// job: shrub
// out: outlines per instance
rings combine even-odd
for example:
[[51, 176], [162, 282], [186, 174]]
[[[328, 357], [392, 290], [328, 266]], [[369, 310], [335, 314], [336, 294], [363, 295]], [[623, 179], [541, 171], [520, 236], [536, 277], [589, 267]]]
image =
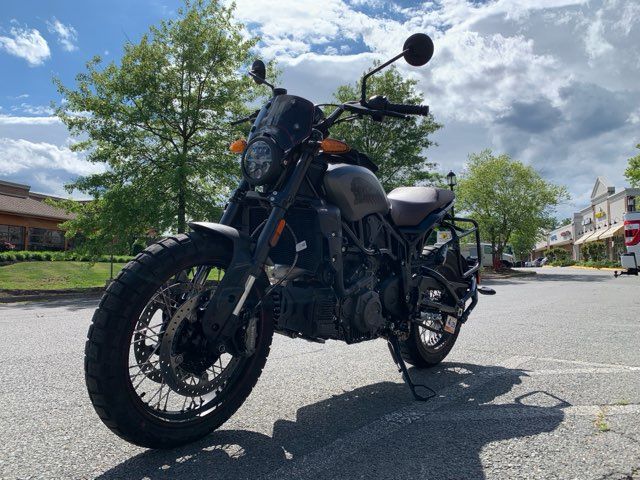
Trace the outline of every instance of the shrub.
[[620, 268], [620, 263], [616, 261], [604, 260], [590, 260], [588, 261], [579, 262], [579, 265], [584, 266], [596, 268]]
[[568, 258], [566, 259], [558, 260], [554, 260], [548, 263], [552, 266], [564, 267], [576, 265], [577, 262], [572, 259]]
[[562, 248], [558, 247], [548, 248], [543, 255], [547, 257], [549, 262], [557, 261], [570, 260], [570, 252]]
[[604, 242], [599, 241], [592, 242], [586, 243], [582, 246], [581, 251], [584, 261], [602, 261], [606, 260], [606, 248]]
[[[0, 252], [0, 262], [31, 261], [71, 261], [94, 262], [105, 262], [107, 263], [111, 261], [111, 255], [105, 255], [93, 257], [87, 254], [82, 254], [72, 251], [9, 251], [5, 252]], [[119, 263], [126, 263], [134, 257], [129, 256], [119, 255], [113, 257], [113, 261]]]

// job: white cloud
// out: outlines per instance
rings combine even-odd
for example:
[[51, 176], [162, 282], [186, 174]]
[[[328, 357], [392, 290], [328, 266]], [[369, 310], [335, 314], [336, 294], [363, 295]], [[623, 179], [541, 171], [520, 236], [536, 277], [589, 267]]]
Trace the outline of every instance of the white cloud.
[[11, 111], [15, 112], [19, 112], [25, 114], [42, 116], [43, 115], [51, 115], [55, 112], [53, 110], [50, 106], [40, 105], [34, 105], [26, 103], [21, 103], [20, 105], [11, 107]]
[[82, 156], [66, 147], [62, 147], [44, 142], [33, 142], [21, 139], [0, 138], [0, 175], [12, 175], [27, 170], [42, 173], [43, 170], [61, 170], [76, 175], [86, 175], [104, 171], [102, 165], [93, 164], [83, 159]]
[[0, 115], [0, 129], [4, 126], [15, 125], [61, 125], [62, 123], [59, 118], [53, 116], [31, 117], [27, 117], [4, 115]]
[[602, 17], [603, 11], [599, 10], [596, 15], [596, 18], [588, 24], [585, 39], [585, 49], [591, 60], [595, 59], [604, 55], [613, 50], [615, 48], [606, 39], [604, 35], [604, 25]]
[[493, 1], [447, 0], [436, 2], [381, 2], [377, 0], [285, 0], [275, 3], [264, 0], [237, 0], [238, 12], [252, 34], [261, 36], [260, 55], [276, 58], [283, 73], [281, 83], [293, 93], [317, 101], [327, 101], [338, 85], [355, 82], [375, 59], [383, 60], [398, 52], [408, 34], [423, 31], [433, 36], [436, 51], [430, 65], [417, 69], [398, 63], [402, 73], [415, 78], [434, 114], [446, 127], [433, 137], [440, 144], [426, 152], [444, 170], [462, 168], [468, 153], [490, 147], [531, 164], [549, 179], [568, 186], [574, 199], [561, 213], [569, 215], [574, 209], [582, 207], [597, 175], [605, 175], [621, 187], [625, 163], [639, 140], [637, 127], [640, 122], [640, 86], [637, 80], [640, 76], [640, 4], [635, 0], [497, 0]]
[[47, 21], [47, 25], [49, 32], [56, 34], [58, 39], [58, 43], [61, 45], [63, 49], [70, 52], [78, 49], [76, 44], [78, 37], [77, 32], [73, 26], [64, 24], [54, 17], [53, 17], [51, 21]]
[[30, 66], [37, 66], [43, 64], [50, 56], [50, 50], [47, 42], [37, 29], [32, 29], [15, 26], [10, 29], [10, 36], [0, 36], [0, 50], [3, 50], [12, 55], [25, 59]]

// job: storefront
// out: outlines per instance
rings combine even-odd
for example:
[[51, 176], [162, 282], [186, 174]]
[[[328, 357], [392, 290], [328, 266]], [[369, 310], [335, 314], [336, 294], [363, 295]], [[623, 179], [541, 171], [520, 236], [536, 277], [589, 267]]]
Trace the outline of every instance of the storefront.
[[[625, 251], [624, 241], [623, 214], [629, 211], [637, 211], [640, 207], [640, 188], [626, 188], [616, 193], [614, 186], [603, 177], [598, 177], [591, 193], [590, 205], [575, 213], [571, 223], [560, 227], [548, 233], [545, 240], [547, 248], [556, 247], [566, 248], [571, 253], [574, 260], [581, 260], [597, 258], [601, 259], [618, 260], [620, 253]], [[543, 245], [539, 242], [532, 253], [534, 257], [539, 256]]]
[[61, 223], [72, 218], [63, 210], [52, 206], [45, 202], [50, 196], [30, 192], [30, 186], [0, 181], [0, 247], [7, 248], [11, 245], [17, 250], [66, 250], [69, 245], [60, 226]]

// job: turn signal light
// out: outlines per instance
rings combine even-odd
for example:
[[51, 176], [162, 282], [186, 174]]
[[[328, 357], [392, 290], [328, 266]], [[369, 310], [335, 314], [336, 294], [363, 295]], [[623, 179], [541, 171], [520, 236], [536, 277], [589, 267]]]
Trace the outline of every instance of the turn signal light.
[[350, 151], [350, 147], [344, 142], [335, 139], [329, 138], [325, 138], [321, 143], [321, 149], [326, 153], [336, 154], [345, 153]]
[[238, 139], [231, 143], [229, 147], [229, 150], [233, 153], [239, 154], [243, 153], [247, 145], [247, 143], [245, 139]]

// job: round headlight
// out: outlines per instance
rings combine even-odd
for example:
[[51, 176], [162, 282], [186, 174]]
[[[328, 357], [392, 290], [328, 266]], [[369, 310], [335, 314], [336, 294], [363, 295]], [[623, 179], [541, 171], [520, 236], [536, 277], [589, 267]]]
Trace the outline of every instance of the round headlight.
[[280, 154], [276, 145], [269, 139], [259, 139], [250, 143], [245, 150], [242, 161], [242, 165], [243, 171], [250, 183], [261, 185], [275, 180], [279, 174], [280, 170]]

